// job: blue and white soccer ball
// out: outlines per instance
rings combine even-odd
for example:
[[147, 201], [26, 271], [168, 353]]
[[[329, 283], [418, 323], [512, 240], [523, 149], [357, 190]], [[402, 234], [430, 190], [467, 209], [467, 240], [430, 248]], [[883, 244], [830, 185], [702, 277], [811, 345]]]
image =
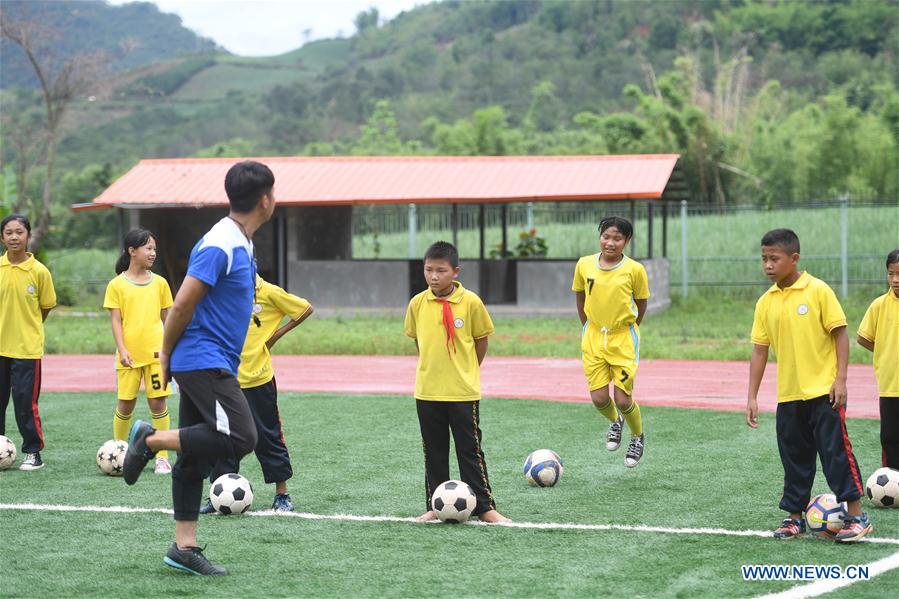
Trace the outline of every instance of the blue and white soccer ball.
[[17, 454], [16, 447], [13, 441], [7, 437], [0, 435], [0, 470], [5, 470], [11, 467], [15, 461]]
[[547, 487], [551, 487], [558, 483], [561, 478], [564, 471], [564, 466], [562, 460], [558, 454], [551, 450], [547, 449], [540, 449], [533, 452], [528, 456], [524, 465], [524, 474], [529, 484], [533, 486]]
[[209, 498], [215, 510], [219, 513], [226, 515], [245, 513], [251, 506], [254, 498], [254, 494], [250, 482], [244, 477], [235, 473], [229, 473], [218, 477], [213, 483], [210, 488]]

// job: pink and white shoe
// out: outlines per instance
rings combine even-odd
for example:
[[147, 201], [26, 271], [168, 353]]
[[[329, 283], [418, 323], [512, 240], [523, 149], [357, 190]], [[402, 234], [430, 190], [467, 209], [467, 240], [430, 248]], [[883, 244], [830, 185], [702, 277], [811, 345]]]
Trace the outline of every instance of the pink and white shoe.
[[167, 459], [161, 457], [156, 459], [154, 472], [157, 474], [171, 474], [172, 468]]

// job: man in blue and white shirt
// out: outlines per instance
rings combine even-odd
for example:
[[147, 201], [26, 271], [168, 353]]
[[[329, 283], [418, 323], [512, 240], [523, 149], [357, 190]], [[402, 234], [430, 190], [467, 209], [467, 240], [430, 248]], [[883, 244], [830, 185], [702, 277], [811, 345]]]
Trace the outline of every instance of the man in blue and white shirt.
[[230, 205], [230, 214], [214, 225], [191, 251], [187, 273], [166, 319], [163, 345], [159, 356], [165, 384], [173, 373], [180, 387], [179, 430], [157, 431], [139, 419], [132, 427], [123, 475], [127, 484], [134, 484], [148, 462], [162, 448], [180, 452], [172, 473], [172, 493], [176, 525], [175, 540], [163, 561], [171, 567], [199, 575], [224, 575], [226, 570], [209, 562], [196, 543], [197, 522], [204, 480], [217, 459], [238, 460], [255, 449], [257, 433], [250, 409], [236, 377], [241, 353], [247, 331], [247, 317], [252, 314], [256, 272], [252, 234], [270, 218], [275, 208], [274, 177], [269, 167], [257, 162], [245, 161], [231, 167], [225, 178], [225, 187]]

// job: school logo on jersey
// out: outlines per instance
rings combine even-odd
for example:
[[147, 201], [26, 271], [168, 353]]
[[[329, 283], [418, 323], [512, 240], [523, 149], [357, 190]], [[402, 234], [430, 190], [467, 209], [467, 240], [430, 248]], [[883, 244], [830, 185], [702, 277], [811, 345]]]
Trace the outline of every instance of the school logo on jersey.
[[253, 309], [253, 313], [257, 315], [260, 314], [263, 310], [263, 308], [261, 304], [254, 304]]
[[464, 322], [462, 318], [457, 318], [454, 320], [454, 324], [455, 328], [460, 329], [464, 326]]
[[33, 284], [29, 284], [27, 288], [27, 292], [33, 296], [36, 290], [35, 286]]
[[798, 314], [801, 315], [805, 315], [808, 313], [809, 309], [808, 305], [804, 304], [800, 304], [797, 309]]

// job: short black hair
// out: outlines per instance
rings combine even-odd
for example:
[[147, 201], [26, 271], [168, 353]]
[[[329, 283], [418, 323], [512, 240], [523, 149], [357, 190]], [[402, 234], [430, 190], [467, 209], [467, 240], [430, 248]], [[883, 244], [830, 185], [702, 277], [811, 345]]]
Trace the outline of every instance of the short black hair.
[[893, 264], [899, 263], [899, 247], [889, 253], [886, 260], [886, 267], [889, 268]]
[[784, 252], [791, 255], [800, 253], [800, 244], [799, 239], [795, 232], [790, 229], [782, 228], [769, 231], [761, 238], [761, 246], [773, 246], [781, 248]]
[[227, 172], [224, 183], [231, 209], [238, 213], [249, 213], [256, 207], [262, 197], [271, 191], [275, 181], [274, 176], [269, 167], [261, 163], [249, 160], [234, 164]]
[[451, 243], [443, 241], [437, 241], [427, 248], [424, 256], [424, 260], [445, 260], [449, 262], [453, 268], [459, 267], [459, 255], [457, 249]]
[[13, 221], [17, 221], [21, 223], [29, 234], [30, 236], [31, 230], [31, 226], [30, 222], [27, 217], [17, 214], [11, 214], [1, 220], [0, 223], [0, 235], [2, 232], [9, 223]]
[[633, 226], [630, 221], [621, 217], [613, 216], [604, 218], [601, 220], [598, 228], [600, 235], [609, 228], [614, 227], [629, 241], [633, 235]]

